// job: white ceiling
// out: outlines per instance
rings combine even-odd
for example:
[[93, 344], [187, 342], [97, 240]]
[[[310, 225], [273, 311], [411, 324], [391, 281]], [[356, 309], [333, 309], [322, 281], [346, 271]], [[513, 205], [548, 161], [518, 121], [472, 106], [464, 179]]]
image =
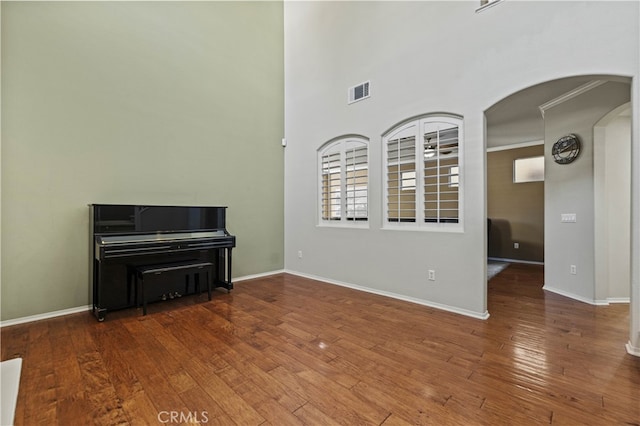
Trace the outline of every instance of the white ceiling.
[[539, 106], [544, 104], [593, 80], [600, 80], [617, 81], [630, 83], [630, 79], [605, 76], [581, 76], [556, 80], [530, 87], [505, 98], [486, 110], [487, 128], [487, 148], [544, 140], [544, 121]]

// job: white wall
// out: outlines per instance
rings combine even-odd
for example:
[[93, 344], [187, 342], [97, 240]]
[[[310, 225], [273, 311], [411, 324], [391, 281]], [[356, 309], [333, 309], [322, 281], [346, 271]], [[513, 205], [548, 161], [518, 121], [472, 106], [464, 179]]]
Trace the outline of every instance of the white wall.
[[[285, 4], [285, 129], [288, 142], [285, 155], [285, 269], [421, 300], [482, 316], [486, 313], [485, 134], [483, 111], [504, 97], [535, 84], [573, 75], [598, 74], [638, 77], [638, 2], [517, 2], [507, 1], [478, 14], [474, 11], [479, 2], [289, 2]], [[381, 162], [381, 134], [400, 121], [420, 114], [441, 111], [464, 116], [464, 233], [381, 231], [383, 204]], [[316, 149], [331, 138], [348, 133], [363, 134], [371, 139], [370, 228], [363, 230], [317, 228]], [[347, 106], [347, 87], [371, 79], [371, 99]], [[436, 269], [437, 282], [427, 282], [427, 269]]]
[[[594, 144], [593, 139], [594, 127], [598, 121], [611, 111], [623, 104], [628, 103], [630, 98], [630, 85], [623, 83], [609, 82], [545, 111], [545, 288], [592, 303], [596, 302], [595, 273], [595, 231], [596, 227], [595, 212]], [[564, 165], [555, 163], [551, 154], [551, 149], [556, 140], [570, 133], [576, 134], [581, 141], [582, 145], [579, 156], [574, 162]], [[574, 213], [578, 220], [574, 223], [560, 223], [561, 214]], [[577, 274], [570, 274], [570, 265], [576, 265]]]
[[607, 183], [610, 189], [608, 192], [609, 196], [607, 204], [609, 208], [609, 244], [613, 249], [609, 251], [609, 298], [629, 298], [630, 292], [630, 206], [630, 175], [630, 160], [631, 116], [616, 118], [607, 129], [606, 141], [608, 145], [607, 170]]
[[631, 126], [630, 105], [622, 105], [623, 112], [618, 108], [599, 121], [594, 129], [595, 225], [595, 300], [626, 301], [630, 296], [630, 269], [631, 203]]

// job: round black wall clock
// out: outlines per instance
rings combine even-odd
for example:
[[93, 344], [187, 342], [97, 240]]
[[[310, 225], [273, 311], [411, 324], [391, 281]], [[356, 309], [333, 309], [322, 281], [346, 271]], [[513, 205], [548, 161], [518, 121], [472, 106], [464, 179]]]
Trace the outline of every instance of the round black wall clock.
[[574, 161], [578, 157], [581, 146], [580, 142], [577, 136], [573, 134], [570, 134], [561, 138], [553, 145], [552, 154], [556, 163], [561, 164], [568, 164]]

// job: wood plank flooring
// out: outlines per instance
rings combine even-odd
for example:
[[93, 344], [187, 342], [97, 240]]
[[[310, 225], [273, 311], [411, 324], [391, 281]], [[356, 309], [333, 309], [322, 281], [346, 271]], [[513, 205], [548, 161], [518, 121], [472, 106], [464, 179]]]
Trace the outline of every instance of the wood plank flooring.
[[2, 328], [2, 360], [23, 357], [23, 368], [15, 425], [120, 425], [133, 424], [290, 425], [557, 425], [640, 425], [640, 359], [626, 354], [624, 346], [628, 339], [629, 305], [592, 306], [542, 291], [543, 268], [529, 265], [512, 265], [489, 282], [489, 320], [482, 321], [421, 306], [285, 274], [237, 283], [231, 294], [216, 292], [210, 303], [204, 295], [150, 305], [145, 318], [136, 309], [110, 313], [102, 324], [86, 313]]

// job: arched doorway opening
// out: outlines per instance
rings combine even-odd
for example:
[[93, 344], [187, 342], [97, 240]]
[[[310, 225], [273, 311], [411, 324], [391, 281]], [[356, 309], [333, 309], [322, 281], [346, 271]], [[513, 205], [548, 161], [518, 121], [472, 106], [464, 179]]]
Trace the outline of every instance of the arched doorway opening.
[[[615, 180], [623, 179], [629, 189], [631, 185], [631, 162], [628, 155], [629, 172], [617, 178], [620, 168], [614, 165], [603, 168], [603, 151], [607, 152], [606, 134], [620, 133], [620, 122], [627, 121], [627, 150], [631, 144], [630, 125], [632, 118], [630, 102], [632, 95], [632, 80], [624, 77], [599, 75], [570, 77], [542, 83], [509, 95], [485, 110], [487, 159], [487, 218], [492, 220], [491, 233], [487, 234], [489, 256], [495, 256], [498, 249], [511, 261], [544, 263], [544, 289], [590, 304], [604, 304], [627, 301], [633, 297], [620, 292], [622, 288], [631, 289], [631, 275], [612, 277], [611, 269], [626, 268], [610, 259], [625, 259], [632, 265], [630, 250], [624, 251], [618, 237], [608, 233], [615, 227], [603, 225], [604, 188], [611, 190]], [[523, 223], [523, 213], [512, 212], [513, 216], [504, 217], [497, 215], [494, 203], [496, 189], [490, 178], [494, 165], [491, 158], [496, 151], [518, 150], [539, 148], [544, 159], [544, 194], [538, 207], [542, 212], [542, 224]], [[555, 141], [569, 134], [578, 134], [582, 144], [579, 157], [571, 164], [557, 164], [551, 153]], [[631, 218], [630, 190], [623, 189], [618, 193], [626, 195], [625, 213]], [[531, 256], [531, 246], [537, 243], [542, 247], [542, 261]], [[537, 240], [523, 234], [522, 228], [529, 230], [536, 228]], [[615, 241], [617, 246], [603, 247], [603, 242]], [[607, 127], [614, 121], [618, 124], [613, 130]], [[506, 173], [507, 179], [512, 178], [513, 173]], [[496, 249], [495, 238], [501, 242]], [[608, 261], [603, 262], [604, 250]], [[611, 280], [617, 280], [616, 285], [611, 285]], [[632, 232], [628, 229], [617, 233]]]

